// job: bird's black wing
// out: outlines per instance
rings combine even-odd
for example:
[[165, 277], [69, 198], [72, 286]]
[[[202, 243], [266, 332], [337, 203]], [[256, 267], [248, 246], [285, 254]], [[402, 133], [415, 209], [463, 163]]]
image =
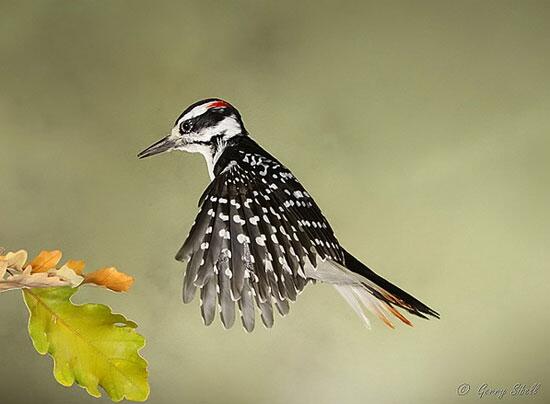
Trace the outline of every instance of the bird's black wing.
[[314, 201], [288, 169], [252, 142], [249, 147], [229, 148], [218, 161], [216, 177], [204, 192], [199, 203], [201, 209], [185, 243], [176, 256], [178, 260], [189, 260], [184, 280], [183, 297], [185, 302], [192, 301], [196, 288], [200, 288], [202, 317], [207, 325], [214, 319], [217, 300], [224, 327], [232, 327], [235, 317], [235, 302], [239, 307], [245, 329], [250, 331], [254, 328], [255, 304], [259, 308], [263, 322], [268, 328], [273, 325], [273, 304], [282, 315], [288, 313], [290, 301], [294, 301], [308, 282], [305, 273], [305, 266], [310, 264], [316, 268], [318, 259], [343, 262], [343, 251], [327, 221]]

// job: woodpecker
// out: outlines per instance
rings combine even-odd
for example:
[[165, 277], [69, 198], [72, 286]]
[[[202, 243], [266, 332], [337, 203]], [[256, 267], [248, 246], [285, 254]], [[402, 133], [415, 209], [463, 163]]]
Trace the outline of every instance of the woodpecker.
[[191, 104], [176, 120], [170, 134], [138, 154], [139, 159], [166, 152], [176, 150], [203, 154], [211, 181], [199, 199], [199, 212], [186, 240], [176, 255], [178, 261], [187, 262], [183, 285], [183, 302], [190, 303], [199, 289], [201, 314], [205, 325], [213, 323], [217, 307], [224, 327], [233, 327], [238, 307], [244, 329], [250, 333], [254, 328], [257, 311], [268, 329], [274, 325], [274, 306], [283, 317], [289, 312], [289, 303], [294, 301], [307, 285], [317, 281], [332, 284], [370, 329], [370, 323], [365, 310], [375, 314], [387, 325], [393, 329], [392, 316], [409, 325], [413, 325], [397, 308], [422, 318], [439, 317], [438, 313], [376, 273], [353, 256], [340, 245], [330, 225], [311, 196], [288, 169], [250, 137], [236, 108], [220, 98], [210, 98]]

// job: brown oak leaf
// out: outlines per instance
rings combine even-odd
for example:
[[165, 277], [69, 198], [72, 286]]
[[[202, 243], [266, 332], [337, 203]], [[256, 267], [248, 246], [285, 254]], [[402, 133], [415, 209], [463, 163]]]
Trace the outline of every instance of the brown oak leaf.
[[41, 251], [40, 253], [30, 264], [32, 267], [32, 273], [42, 272], [46, 272], [51, 269], [56, 267], [62, 257], [62, 253], [58, 249], [53, 251]]
[[116, 292], [123, 292], [128, 291], [134, 282], [134, 278], [122, 272], [120, 272], [114, 267], [107, 267], [88, 274], [84, 275], [84, 283], [90, 283], [107, 288]]

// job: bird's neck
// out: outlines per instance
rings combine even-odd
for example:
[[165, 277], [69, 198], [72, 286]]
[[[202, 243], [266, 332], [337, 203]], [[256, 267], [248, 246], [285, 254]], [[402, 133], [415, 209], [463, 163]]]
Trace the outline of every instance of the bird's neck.
[[209, 165], [209, 172], [212, 179], [236, 163], [240, 165], [244, 162], [246, 164], [246, 158], [251, 155], [257, 155], [276, 161], [274, 157], [266, 151], [253, 139], [247, 134], [245, 135], [237, 136], [230, 139], [215, 153], [212, 154], [212, 163], [213, 170], [211, 171]]
[[211, 180], [213, 180], [218, 172], [216, 169], [217, 164], [220, 160], [220, 157], [227, 151], [234, 148], [242, 139], [246, 137], [246, 134], [240, 134], [229, 139], [223, 135], [216, 136], [212, 138], [211, 144], [207, 146], [203, 149], [199, 150], [204, 157], [206, 162], [209, 175]]

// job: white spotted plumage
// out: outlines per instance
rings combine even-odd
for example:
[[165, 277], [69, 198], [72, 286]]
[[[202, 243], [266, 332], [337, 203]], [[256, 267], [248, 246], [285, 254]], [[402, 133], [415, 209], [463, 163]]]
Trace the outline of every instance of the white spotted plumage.
[[200, 210], [187, 239], [177, 255], [177, 260], [188, 260], [184, 281], [183, 296], [184, 302], [190, 302], [199, 288], [201, 312], [205, 324], [211, 324], [217, 310], [225, 328], [231, 327], [235, 319], [235, 305], [239, 311], [244, 328], [251, 332], [255, 325], [255, 312], [259, 311], [263, 323], [267, 328], [273, 326], [273, 305], [283, 316], [289, 312], [289, 302], [294, 301], [307, 284], [313, 280], [333, 283], [355, 310], [365, 319], [362, 307], [370, 309], [388, 323], [387, 312], [409, 323], [393, 306], [397, 306], [419, 316], [438, 314], [419, 301], [374, 273], [342, 248], [328, 222], [310, 195], [287, 168], [249, 137], [238, 111], [228, 103], [219, 99], [208, 99], [194, 104], [180, 115], [169, 136], [140, 153], [140, 158], [170, 150], [198, 152], [204, 155], [212, 181], [199, 201]]

